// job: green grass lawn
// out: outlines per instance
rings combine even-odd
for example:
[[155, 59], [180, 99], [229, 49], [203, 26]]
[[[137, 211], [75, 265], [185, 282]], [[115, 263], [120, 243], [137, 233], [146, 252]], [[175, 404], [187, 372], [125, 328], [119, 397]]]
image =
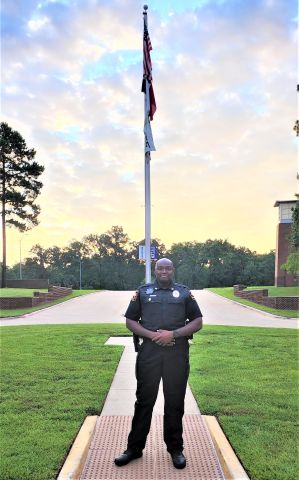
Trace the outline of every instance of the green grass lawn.
[[216, 416], [227, 437], [252, 480], [296, 480], [298, 471], [297, 440], [296, 423], [298, 426], [298, 400], [297, 396], [298, 378], [297, 364], [298, 358], [298, 335], [296, 330], [284, 329], [225, 327], [205, 326], [200, 334], [195, 335], [194, 345], [191, 349], [191, 372], [189, 381], [202, 413]]
[[40, 292], [46, 292], [49, 290], [47, 289], [36, 289], [16, 288], [1, 288], [0, 291], [0, 297], [31, 297], [33, 296], [33, 292], [39, 291]]
[[[12, 309], [1, 309], [0, 314], [0, 318], [11, 317], [19, 316], [46, 308], [50, 306], [58, 304], [79, 296], [86, 295], [90, 293], [93, 293], [100, 290], [73, 290], [72, 294], [44, 304], [34, 307], [30, 308]], [[39, 290], [33, 289], [12, 289], [9, 288], [5, 289], [0, 289], [0, 293], [3, 297], [5, 296], [10, 297], [8, 296], [29, 296], [27, 297], [33, 296], [33, 292]], [[23, 292], [30, 292], [30, 294], [23, 294]], [[40, 289], [39, 291], [48, 291]], [[9, 291], [13, 291], [11, 295]]]
[[[129, 334], [124, 325], [71, 325], [2, 327], [1, 385], [2, 397], [2, 422], [0, 442], [1, 453], [0, 480], [51, 480], [56, 478], [71, 445], [86, 415], [99, 415], [123, 347], [108, 347], [103, 344], [109, 336]], [[224, 431], [252, 480], [296, 480], [296, 441], [295, 426], [297, 422], [297, 334], [296, 330], [209, 326], [205, 326], [202, 332], [196, 334], [190, 351], [191, 361], [190, 384], [203, 414], [216, 415]]]
[[0, 475], [1, 480], [51, 480], [56, 478], [70, 447], [87, 415], [96, 415], [100, 413], [123, 348], [118, 346], [107, 347], [103, 344], [110, 335], [128, 332], [125, 327], [112, 325], [70, 325], [51, 326], [2, 327], [1, 381], [2, 403], [0, 438], [1, 458]]
[[299, 287], [295, 286], [291, 287], [283, 287], [265, 286], [261, 286], [253, 287], [255, 286], [251, 286], [246, 289], [247, 290], [268, 289], [268, 292], [269, 296], [299, 296]]
[[[250, 306], [262, 311], [270, 313], [274, 315], [290, 318], [298, 317], [298, 311], [294, 310], [281, 310], [272, 308], [252, 302], [253, 301], [246, 300], [234, 295], [233, 287], [226, 287], [222, 288], [212, 288], [206, 289], [224, 297], [238, 302], [242, 304]], [[251, 287], [252, 289], [259, 288], [269, 288], [269, 295], [271, 290], [271, 296], [280, 296], [281, 294], [276, 291], [276, 287]], [[277, 288], [278, 292], [282, 288], [294, 288], [292, 287], [282, 287], [278, 289]], [[275, 291], [278, 294], [275, 295]], [[293, 296], [293, 294], [290, 295]]]

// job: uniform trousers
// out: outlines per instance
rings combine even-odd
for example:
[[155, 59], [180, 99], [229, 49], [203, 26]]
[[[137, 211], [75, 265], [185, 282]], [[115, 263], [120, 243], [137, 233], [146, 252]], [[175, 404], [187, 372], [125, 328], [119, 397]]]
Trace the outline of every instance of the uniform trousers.
[[136, 374], [137, 384], [135, 408], [131, 431], [128, 437], [128, 448], [136, 451], [140, 451], [144, 449], [150, 428], [153, 408], [157, 397], [161, 377], [163, 382], [164, 402], [164, 441], [169, 452], [177, 450], [183, 451], [183, 433], [182, 420], [184, 413], [184, 402], [189, 371], [189, 345], [187, 339], [183, 338], [176, 341], [175, 345], [171, 347], [165, 346], [160, 346], [150, 340], [145, 340], [142, 344], [138, 353], [136, 361]]

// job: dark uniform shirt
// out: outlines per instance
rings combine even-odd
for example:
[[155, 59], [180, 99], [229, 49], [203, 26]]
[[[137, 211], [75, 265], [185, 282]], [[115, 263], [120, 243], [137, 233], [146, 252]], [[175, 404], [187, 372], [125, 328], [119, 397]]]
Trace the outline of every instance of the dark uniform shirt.
[[194, 297], [188, 287], [181, 284], [172, 282], [168, 288], [162, 288], [157, 281], [139, 287], [131, 300], [126, 312], [125, 317], [135, 321], [139, 321], [142, 326], [151, 331], [157, 331], [158, 329], [173, 330], [185, 326], [187, 320], [191, 321], [198, 317], [202, 316], [200, 309]]

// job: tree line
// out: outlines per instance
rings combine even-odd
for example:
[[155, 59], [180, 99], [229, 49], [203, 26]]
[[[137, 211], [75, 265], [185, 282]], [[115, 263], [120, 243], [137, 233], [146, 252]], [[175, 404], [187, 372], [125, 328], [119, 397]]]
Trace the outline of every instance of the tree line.
[[[80, 270], [82, 289], [98, 289], [129, 290], [134, 289], [141, 284], [145, 283], [145, 266], [138, 259], [138, 246], [145, 243], [143, 239], [139, 242], [131, 241], [128, 235], [121, 226], [114, 226], [103, 234], [91, 234], [86, 236], [80, 241], [73, 241], [66, 247], [62, 248], [55, 246], [48, 248], [44, 248], [38, 244], [32, 247], [29, 257], [25, 258], [22, 264], [22, 279], [31, 279], [48, 278], [50, 283], [56, 285], [71, 286], [75, 289], [80, 288]], [[175, 243], [168, 250], [159, 239], [153, 239], [152, 244], [157, 247], [159, 259], [166, 256], [172, 260], [176, 269], [175, 278], [177, 282], [185, 284], [194, 289], [213, 287], [231, 286], [238, 283], [249, 285], [272, 285], [274, 280], [274, 267], [275, 255], [273, 250], [266, 254], [258, 254], [244, 247], [236, 247], [226, 240], [210, 239], [203, 243], [194, 241]], [[8, 279], [19, 279], [19, 263], [7, 269]], [[154, 261], [151, 268], [154, 269]]]

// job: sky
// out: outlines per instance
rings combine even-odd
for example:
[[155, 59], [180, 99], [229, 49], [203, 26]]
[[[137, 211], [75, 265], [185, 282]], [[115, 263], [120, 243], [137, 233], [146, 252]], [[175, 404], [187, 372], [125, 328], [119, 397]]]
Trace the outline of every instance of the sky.
[[[148, 24], [152, 47], [153, 79], [157, 108], [152, 125], [156, 151], [152, 153], [151, 172], [152, 237], [159, 238], [167, 247], [176, 242], [222, 239], [260, 253], [275, 249], [278, 212], [273, 206], [276, 200], [293, 200], [296, 191], [297, 141], [293, 128], [296, 118], [296, 60], [297, 2], [293, 0], [148, 0]], [[7, 259], [10, 266], [18, 261], [22, 245], [22, 257], [28, 256], [30, 248], [38, 243], [45, 248], [56, 245], [62, 247], [89, 234], [102, 234], [115, 225], [122, 226], [131, 239], [138, 241], [144, 238], [144, 149], [143, 122], [144, 95], [141, 91], [142, 65], [143, 3], [132, 0], [4, 0], [2, 6], [2, 119], [25, 138], [28, 147], [37, 149], [36, 160], [46, 168], [41, 178], [43, 188], [37, 202], [41, 207], [38, 226], [23, 235], [11, 227], [7, 234]]]

